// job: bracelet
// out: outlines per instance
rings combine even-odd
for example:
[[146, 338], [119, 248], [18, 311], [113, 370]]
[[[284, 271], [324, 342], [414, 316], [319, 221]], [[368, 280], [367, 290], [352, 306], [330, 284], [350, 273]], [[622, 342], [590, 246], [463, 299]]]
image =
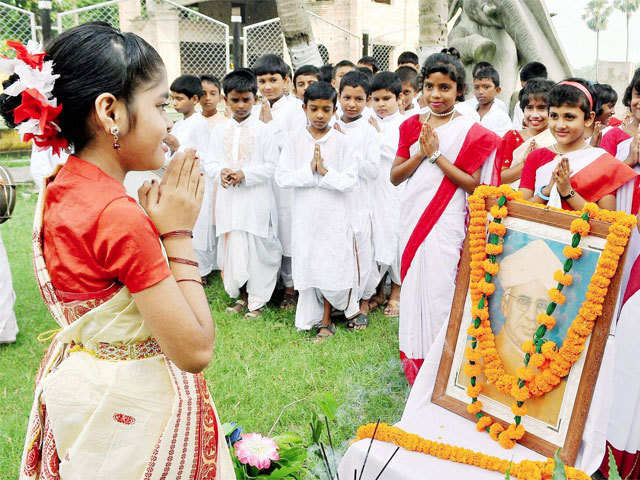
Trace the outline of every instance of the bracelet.
[[201, 280], [187, 278], [185, 279], [180, 279], [176, 280], [176, 283], [185, 282], [193, 282], [198, 284], [201, 286], [203, 286], [203, 284]]
[[550, 197], [543, 194], [541, 191], [549, 185], [547, 185], [540, 187], [535, 193], [542, 199], [549, 202]]
[[183, 258], [177, 257], [168, 257], [168, 260], [171, 262], [179, 263], [192, 266], [197, 267], [199, 266], [198, 262], [191, 260]]
[[183, 236], [193, 238], [193, 234], [191, 230], [174, 230], [176, 231], [171, 231], [160, 235], [160, 240], [165, 240], [166, 238], [179, 237]]

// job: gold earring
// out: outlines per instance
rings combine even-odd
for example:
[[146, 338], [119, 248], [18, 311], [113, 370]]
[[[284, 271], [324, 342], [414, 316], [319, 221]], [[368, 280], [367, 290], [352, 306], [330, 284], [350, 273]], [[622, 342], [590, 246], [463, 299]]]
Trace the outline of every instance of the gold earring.
[[116, 151], [120, 149], [119, 138], [119, 129], [117, 125], [115, 125], [111, 127], [110, 132], [112, 135], [114, 140], [113, 147]]

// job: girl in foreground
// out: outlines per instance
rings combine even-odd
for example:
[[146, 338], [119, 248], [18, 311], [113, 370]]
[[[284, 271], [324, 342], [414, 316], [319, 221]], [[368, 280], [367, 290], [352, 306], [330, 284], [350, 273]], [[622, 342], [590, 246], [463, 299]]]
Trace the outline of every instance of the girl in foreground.
[[399, 332], [400, 338], [400, 354], [407, 380], [412, 384], [426, 355], [443, 324], [448, 320], [454, 291], [456, 273], [465, 232], [466, 194], [471, 193], [480, 182], [481, 169], [486, 161], [491, 168], [499, 139], [495, 134], [454, 110], [456, 100], [464, 100], [465, 76], [464, 69], [459, 60], [447, 54], [432, 54], [426, 61], [422, 70], [423, 94], [430, 112], [409, 117], [400, 127], [400, 136], [397, 154], [391, 170], [391, 180], [394, 185], [405, 183], [402, 193], [402, 216], [400, 228], [400, 244], [403, 249], [401, 265], [402, 288], [400, 298]]
[[[42, 144], [72, 143], [75, 152], [55, 175], [46, 180], [36, 210], [33, 234], [36, 277], [48, 308], [61, 328], [47, 353], [36, 376], [35, 398], [29, 421], [20, 474], [21, 479], [220, 479], [235, 478], [215, 409], [202, 373], [213, 355], [214, 325], [199, 276], [190, 233], [199, 212], [204, 186], [198, 160], [192, 151], [175, 157], [161, 182], [146, 183], [139, 191], [140, 202], [146, 213], [126, 194], [122, 182], [128, 170], [157, 170], [164, 162], [163, 140], [168, 126], [164, 110], [168, 93], [165, 67], [157, 52], [138, 36], [101, 24], [82, 24], [54, 38], [43, 60], [53, 62], [53, 75], [58, 75], [48, 100], [62, 106], [58, 117], [49, 116], [47, 131], [39, 138]], [[21, 96], [1, 96], [2, 115], [11, 125], [23, 121], [27, 94]]]

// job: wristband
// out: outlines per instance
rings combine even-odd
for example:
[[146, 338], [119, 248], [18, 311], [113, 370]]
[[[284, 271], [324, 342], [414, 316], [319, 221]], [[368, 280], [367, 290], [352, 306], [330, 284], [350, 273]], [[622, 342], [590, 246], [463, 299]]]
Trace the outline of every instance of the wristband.
[[566, 201], [571, 198], [573, 198], [576, 194], [575, 190], [572, 187], [567, 195], [560, 195], [561, 200]]
[[179, 237], [183, 236], [193, 238], [193, 234], [191, 230], [174, 230], [176, 231], [171, 231], [160, 235], [160, 239], [163, 240], [174, 237]]
[[198, 262], [191, 260], [179, 257], [168, 257], [169, 262], [173, 262], [192, 266], [197, 267], [199, 266]]
[[438, 150], [436, 150], [428, 159], [429, 163], [434, 164], [439, 157], [441, 156], [441, 152]]
[[549, 201], [550, 197], [543, 194], [541, 191], [549, 185], [544, 185], [546, 186], [541, 186], [535, 193], [542, 199], [546, 201]]

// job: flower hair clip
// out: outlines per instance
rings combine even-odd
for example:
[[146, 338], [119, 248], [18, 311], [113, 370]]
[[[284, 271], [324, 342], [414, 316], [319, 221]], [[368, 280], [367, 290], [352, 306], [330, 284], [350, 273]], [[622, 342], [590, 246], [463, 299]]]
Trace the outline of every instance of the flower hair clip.
[[21, 96], [21, 104], [14, 109], [14, 122], [24, 142], [32, 141], [41, 149], [51, 147], [54, 154], [59, 154], [61, 150], [68, 146], [67, 140], [60, 136], [60, 128], [55, 121], [58, 117], [62, 109], [62, 105], [58, 105], [52, 94], [55, 81], [60, 75], [53, 74], [53, 61], [43, 61], [46, 54], [36, 42], [30, 40], [26, 46], [16, 41], [6, 41], [7, 46], [16, 52], [16, 58], [0, 57], [0, 72], [9, 75], [17, 75], [17, 80], [5, 89], [3, 93], [10, 96]]

